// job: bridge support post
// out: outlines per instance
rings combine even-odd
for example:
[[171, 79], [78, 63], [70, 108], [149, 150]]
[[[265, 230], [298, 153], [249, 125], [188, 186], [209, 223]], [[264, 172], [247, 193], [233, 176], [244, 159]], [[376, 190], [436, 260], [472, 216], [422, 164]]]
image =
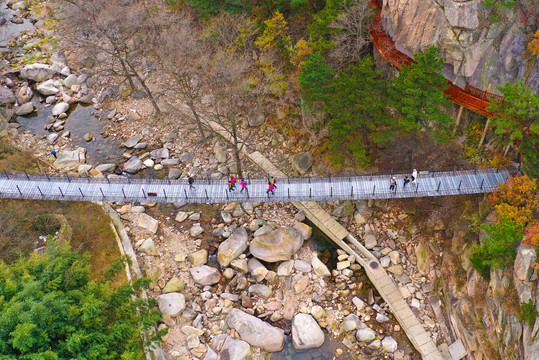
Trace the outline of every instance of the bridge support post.
[[103, 192], [102, 188], [99, 188], [103, 198], [105, 198], [105, 196]]
[[28, 180], [30, 180], [29, 176], [26, 171], [25, 169], [24, 172]]
[[64, 197], [64, 193], [62, 191], [60, 187], [58, 187], [59, 190], [62, 197]]
[[463, 112], [464, 107], [465, 106], [461, 105], [458, 112], [457, 118], [455, 122], [455, 126], [452, 134], [455, 135], [458, 129], [460, 122], [461, 117]]
[[107, 179], [108, 184], [110, 184], [110, 180], [107, 176], [106, 180]]
[[9, 177], [5, 169], [3, 169], [3, 172], [7, 179], [9, 179]]
[[206, 199], [208, 200], [209, 198], [207, 191], [207, 189], [203, 189], [205, 190]]
[[331, 188], [330, 186], [330, 198], [334, 197], [333, 196], [332, 186]]
[[83, 198], [84, 198], [84, 195], [80, 187], [78, 188], [80, 193]]
[[[188, 197], [186, 189], [184, 189], [185, 198], [187, 199]], [[228, 200], [228, 195], [227, 198]]]
[[372, 194], [374, 197], [376, 185], [373, 185], [373, 194]]
[[123, 197], [126, 198], [126, 194], [125, 193], [124, 188], [122, 188]]
[[249, 200], [250, 196], [249, 194], [249, 190], [247, 187], [246, 190], [247, 197]]
[[441, 182], [440, 180], [437, 188], [437, 192], [439, 192], [441, 184]]
[[454, 165], [453, 172], [453, 177], [455, 175], [456, 169], [456, 165]]
[[482, 190], [484, 183], [484, 179], [483, 177], [480, 187], [481, 191]]
[[288, 197], [290, 200], [290, 190], [291, 189], [287, 188]]
[[167, 199], [167, 195], [165, 190], [163, 187], [163, 191], [165, 199]]
[[50, 178], [46, 172], [44, 170], [44, 173], [46, 176], [48, 180], [49, 182], [50, 180]]
[[16, 185], [18, 191], [21, 196], [23, 195], [18, 185]]
[[416, 183], [416, 189], [415, 193], [417, 194], [419, 185], [419, 183]]
[[353, 198], [354, 192], [354, 188], [352, 185], [351, 190], [351, 198]]
[[312, 196], [312, 190], [313, 189], [309, 188], [309, 198], [313, 197]]
[[462, 180], [459, 181], [458, 191], [460, 192]]
[[69, 183], [71, 180], [67, 173], [68, 172], [65, 172], [65, 176], [68, 180]]
[[144, 197], [146, 200], [146, 194], [143, 188], [141, 189]]
[[44, 196], [39, 186], [37, 186], [37, 188], [40, 193], [43, 198]]

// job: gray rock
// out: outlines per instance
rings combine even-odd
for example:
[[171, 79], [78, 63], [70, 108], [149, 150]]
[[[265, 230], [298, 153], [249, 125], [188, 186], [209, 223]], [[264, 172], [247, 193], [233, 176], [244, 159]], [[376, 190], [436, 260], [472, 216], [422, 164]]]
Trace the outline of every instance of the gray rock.
[[248, 270], [252, 275], [255, 279], [255, 280], [259, 282], [263, 280], [267, 274], [268, 272], [267, 268], [259, 261], [255, 258], [251, 258], [248, 262]]
[[[75, 150], [71, 151], [61, 151], [57, 154], [57, 158], [53, 164], [55, 168], [65, 171], [77, 169], [80, 164], [86, 163], [86, 159], [85, 157], [86, 153], [86, 149], [80, 147]], [[58, 133], [54, 133], [48, 136], [56, 135], [56, 139], [58, 137]]]
[[376, 332], [364, 324], [362, 324], [359, 328], [356, 333], [356, 338], [358, 341], [366, 343], [371, 341], [375, 339], [376, 335]]
[[88, 94], [78, 99], [78, 102], [84, 104], [91, 104], [93, 101], [93, 94]]
[[69, 107], [69, 104], [65, 102], [60, 102], [54, 106], [52, 110], [52, 114], [53, 116], [57, 116], [68, 111]]
[[250, 248], [251, 254], [261, 260], [269, 262], [275, 262], [287, 260], [300, 249], [304, 241], [300, 232], [291, 227], [283, 227], [269, 233], [256, 237], [251, 241]]
[[158, 220], [157, 220], [146, 214], [142, 213], [143, 214], [140, 214], [137, 221], [137, 225], [155, 234], [157, 231], [159, 223]]
[[266, 225], [264, 225], [255, 231], [253, 235], [256, 237], [259, 236], [272, 232], [274, 230], [273, 227]]
[[206, 265], [202, 265], [204, 266], [195, 267], [188, 269], [195, 282], [202, 285], [212, 285], [218, 283], [221, 279], [221, 274], [218, 269]]
[[317, 322], [310, 314], [296, 314], [292, 321], [292, 341], [293, 345], [296, 350], [304, 350], [321, 347], [325, 340], [324, 334]]
[[22, 101], [18, 101], [15, 97], [13, 93], [10, 89], [3, 86], [0, 86], [0, 105], [6, 105], [15, 103], [16, 100], [20, 103], [28, 102], [30, 100]]
[[192, 237], [196, 237], [204, 232], [204, 230], [200, 225], [199, 223], [194, 223], [190, 230], [190, 234]]
[[166, 159], [170, 157], [169, 150], [166, 148], [159, 148], [161, 149], [156, 149], [150, 152], [150, 157], [152, 160], [161, 161], [162, 159]]
[[249, 126], [253, 127], [257, 127], [263, 124], [265, 120], [266, 117], [265, 116], [262, 112], [260, 112], [256, 114], [251, 116], [248, 118], [248, 122]]
[[164, 294], [157, 297], [158, 305], [161, 312], [164, 313], [170, 314], [170, 316], [175, 317], [179, 315], [185, 308], [185, 299], [183, 295], [174, 291], [173, 293]]
[[294, 260], [287, 260], [289, 261], [285, 261], [280, 264], [279, 265], [277, 269], [277, 275], [280, 276], [288, 276], [292, 273], [294, 266]]
[[[18, 103], [21, 104], [31, 101], [31, 100], [33, 96], [33, 92], [30, 86], [25, 85], [21, 87], [17, 93], [16, 98]], [[2, 91], [6, 89], [2, 87]]]
[[341, 324], [342, 327], [345, 332], [349, 332], [355, 330], [359, 327], [361, 326], [361, 322], [358, 316], [354, 314], [350, 314], [344, 318]]
[[125, 147], [128, 148], [132, 148], [142, 139], [142, 135], [138, 134], [138, 135], [133, 136], [126, 141], [125, 143]]
[[315, 256], [315, 257], [312, 258], [311, 264], [315, 273], [320, 277], [327, 277], [331, 276], [331, 273], [326, 265]]
[[517, 249], [517, 255], [515, 259], [514, 266], [514, 276], [517, 281], [523, 281], [527, 282], [532, 280], [532, 276], [534, 275], [534, 269], [531, 265], [536, 261], [537, 255], [535, 249], [529, 248], [522, 245]]
[[151, 255], [158, 255], [157, 250], [154, 242], [153, 239], [149, 238], [147, 239], [145, 239], [138, 249], [139, 252], [144, 253]]
[[291, 156], [290, 159], [292, 166], [302, 175], [306, 173], [311, 167], [313, 162], [312, 155], [310, 152], [301, 152], [303, 153], [296, 154]]
[[298, 271], [306, 273], [311, 272], [312, 268], [311, 264], [301, 260], [295, 260], [294, 264], [294, 268]]
[[226, 320], [229, 327], [235, 329], [239, 334], [242, 339], [251, 345], [259, 348], [264, 351], [273, 352], [277, 352], [282, 350], [284, 346], [284, 332], [280, 329], [276, 328], [261, 320], [238, 309], [232, 309], [232, 311], [227, 315]]
[[191, 162], [194, 156], [190, 153], [186, 152], [187, 153], [183, 153], [180, 157], [181, 162], [185, 164], [187, 164]]
[[218, 360], [247, 360], [251, 354], [251, 350], [250, 346], [247, 342], [228, 336], [225, 340], [220, 351], [219, 355]]
[[367, 230], [363, 238], [365, 246], [367, 249], [371, 249], [377, 246], [377, 237], [375, 232], [369, 230], [368, 232]]
[[32, 80], [36, 82], [41, 82], [52, 78], [57, 72], [52, 66], [44, 64], [31, 64], [26, 66], [22, 69], [20, 73], [20, 77], [27, 80]]
[[271, 297], [272, 293], [272, 289], [269, 287], [265, 285], [261, 284], [253, 284], [248, 288], [249, 293], [256, 295], [265, 299], [267, 299]]
[[221, 214], [221, 216], [222, 218], [225, 223], [229, 223], [232, 222], [233, 219], [231, 214], [227, 212], [222, 211]]
[[387, 336], [382, 340], [381, 344], [383, 349], [388, 352], [395, 352], [397, 349], [398, 345], [396, 340], [394, 340], [391, 336]]
[[180, 222], [182, 222], [187, 219], [188, 215], [186, 212], [181, 211], [176, 215], [175, 220], [175, 221]]
[[24, 116], [29, 114], [33, 112], [35, 108], [33, 103], [32, 102], [28, 102], [16, 108], [15, 113], [18, 116]]
[[73, 74], [72, 74], [68, 76], [64, 79], [64, 84], [68, 89], [72, 87], [73, 85], [77, 85], [78, 84], [77, 80], [77, 76]]
[[87, 80], [88, 76], [87, 74], [82, 74], [78, 76], [77, 80], [77, 84], [81, 85], [82, 84]]
[[379, 312], [376, 316], [376, 321], [382, 323], [390, 321], [390, 320], [387, 316], [380, 313]]
[[143, 163], [137, 156], [132, 156], [130, 159], [121, 166], [123, 171], [127, 173], [133, 174], [141, 170]]
[[179, 159], [175, 158], [168, 158], [170, 159], [165, 159], [161, 160], [161, 165], [165, 166], [169, 166], [178, 165], [179, 163]]
[[244, 227], [240, 227], [235, 229], [230, 237], [219, 245], [218, 250], [217, 259], [219, 263], [222, 267], [227, 267], [231, 261], [235, 259], [247, 249], [248, 235]]
[[60, 90], [54, 85], [54, 81], [52, 79], [41, 83], [37, 85], [37, 91], [43, 95], [47, 96], [50, 95], [56, 95]]
[[163, 294], [174, 292], [180, 292], [184, 290], [185, 284], [183, 281], [176, 277], [174, 277], [168, 281], [166, 285], [163, 289]]
[[333, 210], [332, 215], [338, 218], [354, 215], [354, 206], [352, 202], [350, 201], [343, 201]]
[[97, 166], [95, 168], [103, 173], [109, 173], [113, 172], [116, 167], [116, 164], [108, 163], [106, 164], [101, 164]]
[[174, 180], [179, 179], [182, 173], [181, 170], [180, 170], [176, 168], [170, 168], [169, 171], [168, 178]]
[[218, 148], [214, 150], [215, 157], [219, 163], [225, 163], [227, 159], [227, 154], [226, 152]]

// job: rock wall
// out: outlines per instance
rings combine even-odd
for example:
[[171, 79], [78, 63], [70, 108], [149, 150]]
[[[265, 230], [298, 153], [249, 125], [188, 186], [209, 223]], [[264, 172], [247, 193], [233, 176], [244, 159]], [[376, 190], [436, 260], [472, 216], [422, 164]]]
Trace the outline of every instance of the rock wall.
[[537, 291], [537, 271], [531, 267], [537, 256], [535, 250], [521, 245], [518, 249], [514, 267], [504, 270], [492, 271], [489, 282], [485, 280], [472, 267], [469, 260], [473, 247], [470, 241], [470, 235], [466, 222], [452, 225], [448, 232], [452, 234], [451, 249], [445, 249], [442, 266], [444, 274], [442, 283], [446, 313], [455, 339], [460, 338], [472, 359], [505, 360], [526, 360], [539, 359], [539, 320], [535, 322], [533, 328], [518, 318], [518, 307], [521, 302], [526, 302], [531, 298], [537, 304], [539, 300], [539, 291]]
[[527, 83], [533, 91], [539, 92], [539, 61], [530, 69], [530, 59], [520, 56], [525, 52], [529, 39], [527, 35], [534, 31], [533, 26], [523, 24], [520, 19], [522, 12], [515, 10], [505, 10], [499, 21], [491, 21], [492, 10], [484, 7], [484, 0], [383, 0], [382, 16], [385, 28], [395, 41], [399, 50], [411, 56], [414, 52], [423, 51], [431, 45], [437, 46], [446, 63], [444, 73], [449, 80], [454, 81], [458, 75], [457, 85], [464, 87], [466, 83], [485, 89], [491, 84], [491, 92], [499, 93], [495, 86], [503, 85], [507, 82], [523, 81], [527, 79]]

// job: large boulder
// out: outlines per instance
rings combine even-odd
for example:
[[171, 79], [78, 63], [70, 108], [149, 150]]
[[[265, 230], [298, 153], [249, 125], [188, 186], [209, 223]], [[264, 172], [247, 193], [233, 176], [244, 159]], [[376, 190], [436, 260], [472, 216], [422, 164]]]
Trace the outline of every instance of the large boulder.
[[159, 223], [158, 220], [157, 220], [146, 214], [142, 213], [143, 214], [140, 214], [138, 219], [137, 221], [137, 225], [155, 234], [157, 231]]
[[295, 315], [292, 321], [292, 339], [293, 345], [296, 350], [305, 350], [322, 346], [325, 340], [324, 334], [317, 322], [311, 315], [299, 313]]
[[218, 360], [244, 360], [248, 359], [251, 353], [251, 349], [249, 344], [247, 342], [228, 336], [225, 340], [220, 351], [219, 355]]
[[240, 227], [235, 229], [230, 237], [219, 245], [217, 257], [219, 264], [223, 267], [227, 267], [230, 263], [233, 260], [243, 253], [247, 248], [248, 235], [244, 227]]
[[34, 111], [35, 107], [33, 103], [32, 102], [28, 102], [16, 108], [15, 113], [18, 116], [22, 116], [31, 114]]
[[54, 85], [54, 81], [52, 79], [41, 83], [37, 85], [37, 91], [43, 95], [47, 96], [52, 95], [56, 95], [60, 90]]
[[219, 270], [215, 268], [205, 265], [201, 266], [195, 267], [188, 269], [195, 282], [202, 285], [212, 285], [218, 283], [221, 279], [221, 274]]
[[251, 242], [250, 247], [250, 251], [252, 255], [261, 260], [268, 262], [275, 262], [289, 260], [293, 254], [297, 252], [302, 246], [304, 241], [301, 233], [293, 227], [282, 227], [271, 232], [254, 238]]
[[80, 164], [86, 163], [86, 159], [85, 157], [86, 153], [86, 149], [80, 147], [75, 150], [71, 151], [62, 151], [57, 154], [57, 158], [53, 164], [55, 168], [63, 171], [76, 170]]
[[260, 348], [264, 351], [273, 352], [277, 352], [283, 350], [285, 338], [283, 330], [272, 326], [257, 317], [250, 315], [238, 309], [232, 309], [232, 311], [227, 315], [226, 320], [229, 327], [235, 329], [239, 334], [241, 339], [253, 346]]
[[95, 167], [95, 169], [96, 169], [103, 173], [111, 173], [115, 170], [116, 166], [116, 164], [111, 163], [107, 163], [105, 164], [101, 164]]
[[303, 152], [294, 155], [290, 157], [290, 160], [293, 167], [302, 175], [306, 173], [311, 167], [313, 163], [312, 154], [309, 152]]
[[173, 293], [164, 294], [157, 297], [158, 305], [161, 312], [165, 314], [169, 314], [173, 317], [178, 316], [185, 308], [185, 299], [184, 295], [176, 292], [171, 292]]
[[521, 281], [528, 282], [533, 280], [533, 276], [535, 271], [532, 265], [537, 260], [537, 255], [535, 250], [521, 245], [518, 249], [514, 264], [514, 276], [516, 281]]
[[33, 92], [30, 86], [24, 85], [18, 90], [16, 98], [18, 103], [21, 104], [28, 102], [32, 99], [33, 95]]
[[[12, 91], [8, 88], [1, 86], [0, 87], [0, 105], [2, 105], [13, 104], [16, 100], [16, 99]], [[27, 101], [19, 101], [19, 103], [23, 103], [28, 101], [30, 100], [25, 100]]]
[[265, 116], [262, 112], [260, 112], [256, 114], [248, 117], [248, 122], [249, 126], [253, 127], [257, 127], [262, 125], [264, 122], [266, 117]]
[[126, 141], [125, 143], [125, 147], [129, 148], [133, 148], [142, 138], [142, 135], [138, 134], [138, 135], [133, 136]]
[[170, 157], [169, 150], [166, 148], [159, 148], [161, 149], [156, 149], [150, 152], [150, 158], [153, 160], [159, 161], [163, 159], [166, 159]]
[[65, 102], [60, 102], [54, 106], [52, 110], [52, 115], [55, 116], [59, 116], [60, 114], [65, 113], [67, 112], [69, 108], [69, 104]]
[[44, 64], [31, 64], [26, 66], [21, 70], [20, 75], [22, 79], [32, 80], [36, 82], [40, 82], [51, 79], [57, 72], [52, 66]]
[[124, 172], [133, 174], [141, 170], [143, 164], [141, 159], [140, 159], [136, 156], [132, 156], [129, 160], [122, 165], [122, 169]]

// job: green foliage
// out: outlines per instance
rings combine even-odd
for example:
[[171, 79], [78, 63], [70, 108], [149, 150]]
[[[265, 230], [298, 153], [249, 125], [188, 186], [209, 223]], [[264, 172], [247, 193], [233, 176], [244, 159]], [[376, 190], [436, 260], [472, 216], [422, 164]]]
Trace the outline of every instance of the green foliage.
[[524, 321], [528, 324], [531, 329], [534, 325], [537, 317], [539, 313], [536, 308], [535, 303], [531, 300], [533, 299], [529, 299], [528, 302], [522, 302], [519, 306], [519, 316], [520, 320]]
[[303, 67], [298, 77], [301, 87], [302, 97], [308, 106], [312, 106], [317, 104], [322, 101], [329, 99], [333, 95], [334, 87], [333, 81], [334, 71], [331, 66], [327, 65], [322, 55], [318, 52], [313, 54], [312, 54], [307, 58]]
[[424, 53], [415, 53], [414, 58], [416, 63], [406, 66], [394, 80], [393, 85], [389, 88], [393, 105], [398, 109], [403, 116], [398, 120], [400, 126], [406, 131], [418, 130], [422, 128], [432, 129], [438, 140], [442, 141], [447, 139], [448, 132], [452, 119], [444, 112], [444, 108], [449, 108], [451, 104], [444, 92], [449, 83], [441, 73], [444, 63], [443, 59], [438, 56], [436, 47], [432, 46]]
[[[513, 9], [517, 1], [513, 0], [484, 0], [483, 5], [487, 8], [488, 8], [492, 9], [496, 11], [500, 9]], [[491, 21], [495, 22], [500, 20], [499, 16], [495, 15], [491, 15], [490, 18]]]
[[[324, 109], [332, 116], [329, 125], [331, 132], [331, 145], [332, 149], [351, 151], [358, 164], [363, 165], [370, 161], [369, 144], [383, 142], [389, 139], [393, 133], [387, 127], [388, 118], [384, 111], [385, 107], [384, 103], [386, 83], [382, 78], [384, 72], [374, 70], [374, 61], [371, 56], [367, 56], [359, 63], [357, 67], [351, 66], [349, 73], [341, 72], [335, 77], [332, 96], [328, 100]], [[341, 150], [336, 154], [344, 154]]]
[[487, 236], [483, 240], [483, 244], [474, 248], [474, 252], [471, 257], [470, 260], [474, 268], [485, 278], [489, 277], [491, 269], [496, 270], [508, 266], [514, 261], [516, 254], [516, 249], [523, 236], [522, 227], [514, 222], [505, 218], [501, 218], [499, 222], [481, 226], [481, 228], [485, 231]]
[[518, 82], [514, 84], [507, 83], [502, 87], [498, 87], [504, 97], [503, 102], [499, 102], [495, 100], [491, 101], [488, 110], [493, 113], [492, 120], [495, 129], [495, 133], [504, 145], [511, 143], [519, 150], [522, 158], [524, 170], [530, 175], [535, 177], [539, 176], [539, 94], [534, 93], [527, 85], [522, 82]]
[[255, 40], [255, 44], [260, 50], [265, 51], [276, 48], [285, 53], [288, 53], [291, 45], [291, 41], [290, 36], [286, 35], [288, 28], [287, 23], [282, 13], [276, 10], [271, 19], [264, 21], [263, 26], [264, 29], [262, 34]]
[[[212, 15], [216, 14], [220, 12], [237, 13], [244, 12], [249, 9], [249, 1], [245, 0], [190, 0], [188, 3], [199, 11], [202, 17], [208, 17]], [[176, 0], [169, 0], [170, 5]]]
[[90, 282], [89, 255], [84, 255], [71, 251], [67, 245], [61, 245], [51, 242], [45, 254], [34, 253], [28, 259], [21, 259], [10, 266], [0, 261], [0, 358], [28, 360], [41, 359], [101, 359], [105, 360], [128, 359], [143, 359], [142, 347], [161, 338], [165, 332], [157, 332], [144, 344], [140, 332], [155, 326], [161, 317], [159, 312], [152, 309], [156, 304], [155, 300], [149, 301], [131, 297], [144, 286], [148, 281], [136, 281], [133, 286], [125, 285], [114, 288], [107, 282]]
[[332, 40], [332, 36], [336, 33], [336, 29], [329, 27], [336, 19], [342, 7], [342, 4], [349, 0], [327, 0], [324, 9], [313, 16], [313, 21], [308, 25], [309, 33], [309, 41], [315, 51], [325, 52], [335, 46], [334, 42]]

